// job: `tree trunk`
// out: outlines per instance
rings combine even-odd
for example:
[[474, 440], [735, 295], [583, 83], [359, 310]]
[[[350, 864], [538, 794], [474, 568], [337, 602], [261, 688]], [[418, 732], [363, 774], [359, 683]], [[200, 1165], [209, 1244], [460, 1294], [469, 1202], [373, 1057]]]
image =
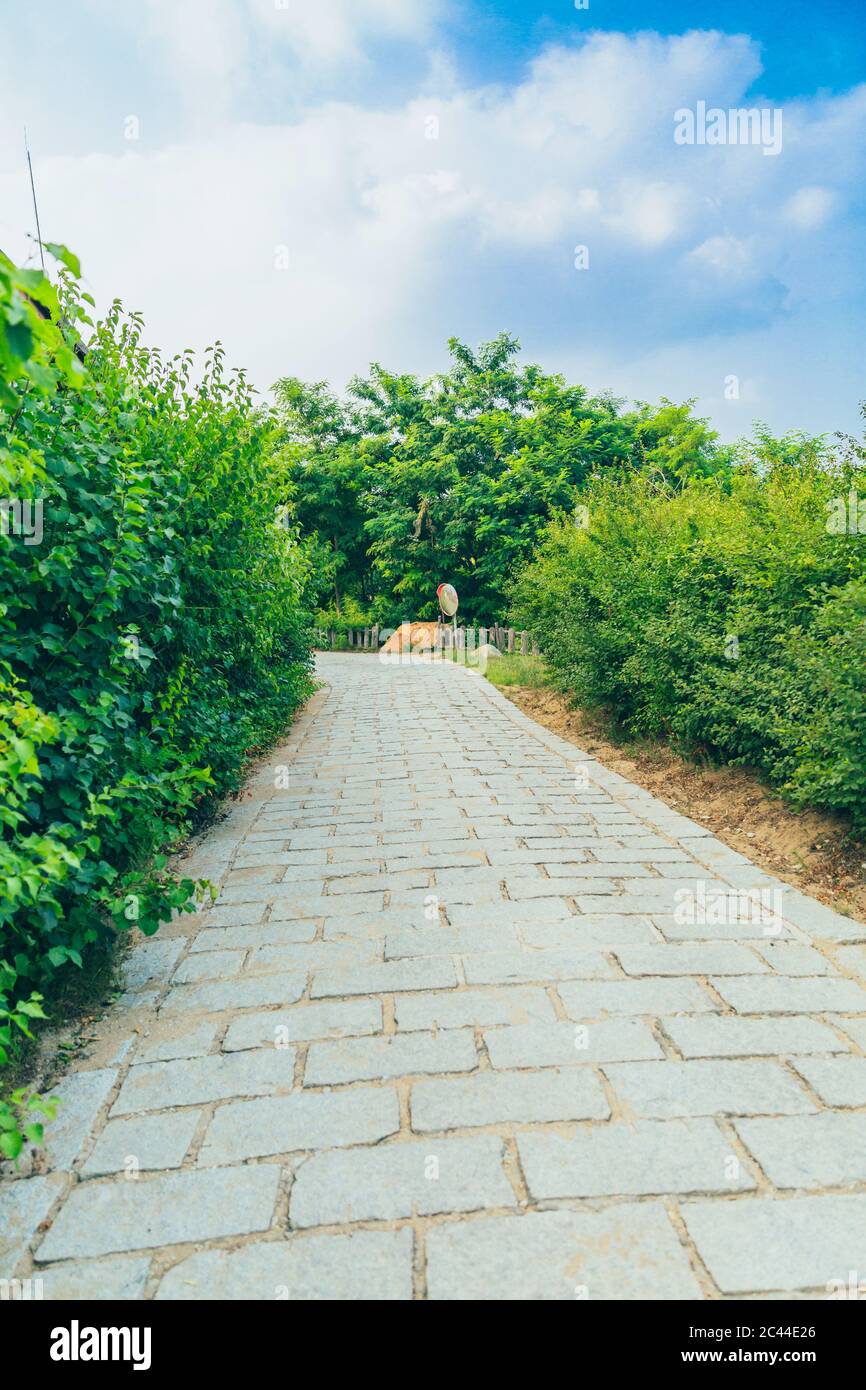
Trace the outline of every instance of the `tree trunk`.
[[[335, 576], [334, 583], [335, 605], [336, 614], [340, 615], [341, 609], [339, 589], [337, 584], [336, 575]], [[336, 554], [338, 550], [336, 538], [332, 536], [332, 548], [335, 554]]]

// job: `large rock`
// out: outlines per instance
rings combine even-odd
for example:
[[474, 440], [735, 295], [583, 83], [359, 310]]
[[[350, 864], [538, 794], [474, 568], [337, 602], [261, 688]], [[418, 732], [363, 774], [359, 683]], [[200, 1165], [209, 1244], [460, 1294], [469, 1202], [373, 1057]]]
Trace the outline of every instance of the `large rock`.
[[487, 643], [479, 645], [475, 650], [468, 653], [468, 658], [471, 663], [485, 661], [495, 658], [500, 658], [502, 654], [493, 644]]
[[441, 647], [440, 625], [436, 621], [408, 622], [401, 623], [399, 628], [393, 632], [382, 647], [382, 651], [388, 653], [399, 653], [407, 651], [427, 651], [433, 649], [438, 643]]

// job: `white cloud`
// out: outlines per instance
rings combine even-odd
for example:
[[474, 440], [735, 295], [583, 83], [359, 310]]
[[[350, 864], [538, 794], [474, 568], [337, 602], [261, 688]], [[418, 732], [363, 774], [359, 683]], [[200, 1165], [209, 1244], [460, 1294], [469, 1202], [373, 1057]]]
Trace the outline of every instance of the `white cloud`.
[[682, 236], [690, 221], [693, 199], [687, 188], [670, 182], [654, 182], [634, 176], [611, 193], [610, 208], [604, 220], [609, 228], [638, 243], [650, 247], [660, 246], [675, 237]]
[[729, 235], [713, 235], [690, 251], [688, 258], [693, 271], [708, 270], [728, 283], [754, 278], [759, 272], [754, 242]]
[[[651, 354], [677, 367], [660, 391], [687, 396], [703, 340], [737, 336], [740, 355], [748, 332], [768, 332], [792, 309], [862, 291], [863, 273], [853, 244], [840, 240], [836, 257], [792, 256], [790, 240], [823, 224], [826, 235], [838, 236], [832, 211], [856, 193], [863, 176], [866, 89], [785, 109], [785, 149], [777, 160], [764, 159], [757, 147], [678, 147], [673, 140], [673, 112], [700, 99], [725, 107], [739, 104], [760, 70], [756, 46], [741, 35], [593, 35], [577, 47], [546, 49], [514, 86], [478, 89], [461, 86], [448, 62], [437, 60], [415, 99], [396, 109], [376, 110], [342, 101], [307, 108], [292, 123], [260, 125], [231, 119], [231, 92], [243, 82], [252, 40], [233, 40], [237, 4], [207, 0], [215, 27], [197, 60], [192, 20], [175, 21], [168, 0], [147, 0], [149, 24], [168, 55], [176, 84], [199, 62], [198, 103], [218, 79], [229, 93], [219, 129], [204, 126], [166, 148], [43, 158], [37, 164], [44, 230], [76, 247], [103, 303], [115, 293], [145, 314], [151, 337], [169, 351], [220, 337], [262, 388], [284, 372], [343, 381], [375, 357], [406, 370], [431, 370], [441, 362], [445, 336], [515, 331], [546, 365], [575, 364], [575, 339], [591, 341], [590, 384], [651, 394], [624, 371], [623, 352], [652, 380]], [[288, 47], [312, 61], [343, 62], [363, 52], [369, 34], [424, 35], [433, 4], [402, 5], [393, 0], [336, 0], [298, 7]], [[5, 223], [22, 231], [31, 224], [26, 186], [0, 166], [0, 197]], [[589, 245], [591, 270], [578, 274], [573, 268], [574, 245]], [[785, 375], [784, 339], [775, 338], [776, 379]], [[751, 364], [742, 379], [766, 381], [766, 364]], [[288, 247], [288, 270], [276, 268], [275, 248]], [[287, 15], [276, 10], [261, 27], [270, 33]], [[438, 138], [428, 139], [430, 115], [438, 117]]]
[[286, 45], [302, 63], [336, 64], [363, 60], [365, 42], [375, 35], [420, 41], [429, 35], [433, 21], [443, 8], [437, 0], [246, 0], [251, 18], [266, 27], [269, 36]]
[[387, 39], [418, 45], [430, 40], [435, 22], [451, 0], [140, 0], [133, 6], [118, 5], [116, 0], [84, 0], [106, 37], [121, 35], [137, 57], [132, 72], [154, 63], [178, 100], [192, 131], [207, 129], [230, 118], [264, 90], [285, 104], [310, 93], [318, 83], [368, 64], [369, 45]]
[[836, 197], [831, 190], [818, 186], [800, 188], [785, 204], [784, 213], [787, 220], [802, 230], [811, 231], [822, 227], [831, 215], [836, 203]]
[[183, 0], [182, 5], [175, 0], [144, 0], [140, 7], [145, 30], [162, 49], [176, 86], [187, 96], [206, 103], [214, 113], [229, 108], [234, 89], [248, 62], [248, 32], [242, 14], [231, 0]]

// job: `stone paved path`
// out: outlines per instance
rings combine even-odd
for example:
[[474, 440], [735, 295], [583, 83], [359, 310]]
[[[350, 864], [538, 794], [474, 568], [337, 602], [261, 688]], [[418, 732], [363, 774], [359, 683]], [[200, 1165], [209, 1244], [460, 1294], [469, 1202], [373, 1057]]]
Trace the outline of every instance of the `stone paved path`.
[[[323, 656], [323, 690], [229, 816], [208, 835], [187, 867], [220, 882], [219, 905], [135, 949], [127, 963], [129, 992], [108, 1015], [89, 1054], [59, 1087], [64, 1103], [49, 1133], [50, 1172], [0, 1184], [0, 1275], [42, 1278], [45, 1297], [440, 1299], [710, 1298], [790, 1292], [826, 1298], [828, 1280], [866, 1279], [866, 991], [866, 930], [771, 879], [704, 830], [530, 721], [477, 675], [446, 665], [385, 663], [372, 656]], [[747, 892], [766, 894], [759, 911]]]

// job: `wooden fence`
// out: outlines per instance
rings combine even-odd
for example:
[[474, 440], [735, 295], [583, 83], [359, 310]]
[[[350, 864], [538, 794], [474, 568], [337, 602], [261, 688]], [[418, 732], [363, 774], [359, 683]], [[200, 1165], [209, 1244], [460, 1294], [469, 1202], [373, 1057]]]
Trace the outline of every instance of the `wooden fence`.
[[380, 643], [380, 632], [384, 635], [385, 630], [377, 626], [360, 629], [351, 629], [347, 631], [337, 631], [333, 629], [316, 629], [314, 635], [318, 648], [335, 650], [345, 642], [346, 647], [352, 649], [359, 649], [378, 650]]
[[[538, 655], [538, 644], [528, 631], [518, 631], [495, 623], [489, 627], [475, 626], [454, 628], [449, 625], [440, 625], [441, 649], [445, 651], [472, 652], [480, 646], [490, 643], [501, 652]], [[315, 638], [320, 649], [341, 650], [378, 650], [380, 646], [394, 630], [376, 626], [338, 631], [334, 629], [316, 629]]]

